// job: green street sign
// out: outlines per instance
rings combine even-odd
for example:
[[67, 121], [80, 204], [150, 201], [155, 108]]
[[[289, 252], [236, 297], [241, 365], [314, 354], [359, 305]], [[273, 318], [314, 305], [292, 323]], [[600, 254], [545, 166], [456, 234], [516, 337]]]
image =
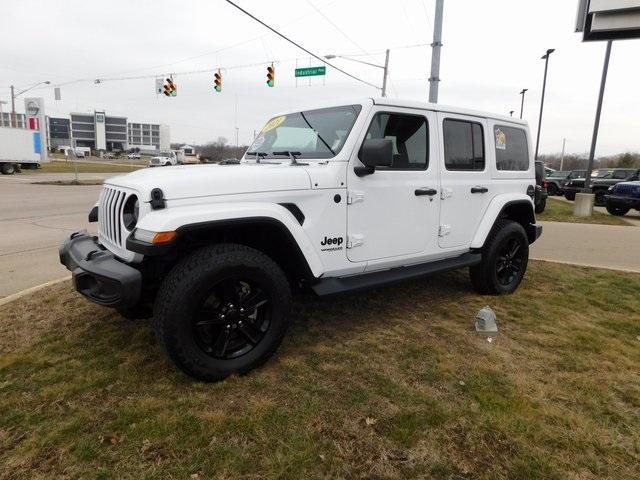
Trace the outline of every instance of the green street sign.
[[295, 77], [321, 76], [326, 74], [326, 66], [317, 66], [319, 67], [295, 68]]

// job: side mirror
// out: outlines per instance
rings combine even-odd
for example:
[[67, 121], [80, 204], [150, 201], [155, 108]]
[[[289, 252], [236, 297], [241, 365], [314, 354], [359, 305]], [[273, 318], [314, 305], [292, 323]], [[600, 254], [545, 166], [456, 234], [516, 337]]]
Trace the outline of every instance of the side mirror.
[[360, 177], [374, 173], [376, 167], [381, 166], [391, 166], [393, 159], [393, 145], [391, 140], [387, 139], [366, 139], [363, 143], [360, 153], [360, 160], [364, 166], [358, 166], [354, 167], [354, 172]]

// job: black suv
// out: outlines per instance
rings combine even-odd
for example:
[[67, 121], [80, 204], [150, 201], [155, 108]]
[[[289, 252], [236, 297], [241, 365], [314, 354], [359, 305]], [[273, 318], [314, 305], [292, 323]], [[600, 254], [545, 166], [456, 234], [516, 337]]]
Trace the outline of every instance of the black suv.
[[595, 197], [594, 203], [598, 206], [604, 206], [606, 203], [605, 197], [608, 192], [609, 188], [614, 186], [619, 183], [626, 182], [639, 181], [640, 169], [609, 169], [610, 174], [600, 177], [600, 174], [592, 181], [591, 190]]
[[536, 181], [534, 201], [535, 205], [535, 213], [541, 213], [545, 210], [546, 206], [546, 202], [548, 194], [545, 186], [546, 174], [544, 164], [539, 161], [535, 161], [535, 173]]
[[568, 177], [564, 182], [562, 189], [562, 195], [564, 195], [566, 199], [571, 201], [575, 200], [575, 194], [583, 188], [584, 188], [585, 177], [586, 175], [586, 170], [571, 170]]
[[640, 212], [640, 181], [631, 181], [627, 182], [620, 182], [608, 189], [608, 193], [605, 197], [607, 211], [612, 215], [621, 216], [625, 215], [632, 207]]
[[577, 178], [584, 178], [587, 170], [574, 170], [570, 171], [555, 171], [546, 176], [545, 185], [549, 196], [559, 195], [563, 195], [565, 185], [570, 181]]

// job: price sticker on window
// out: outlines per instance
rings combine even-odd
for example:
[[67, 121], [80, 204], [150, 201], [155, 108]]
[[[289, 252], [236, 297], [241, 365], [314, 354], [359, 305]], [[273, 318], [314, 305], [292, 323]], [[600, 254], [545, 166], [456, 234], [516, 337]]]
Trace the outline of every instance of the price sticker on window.
[[264, 133], [276, 128], [280, 125], [286, 120], [286, 116], [280, 116], [272, 119], [266, 124], [262, 130], [262, 133]]

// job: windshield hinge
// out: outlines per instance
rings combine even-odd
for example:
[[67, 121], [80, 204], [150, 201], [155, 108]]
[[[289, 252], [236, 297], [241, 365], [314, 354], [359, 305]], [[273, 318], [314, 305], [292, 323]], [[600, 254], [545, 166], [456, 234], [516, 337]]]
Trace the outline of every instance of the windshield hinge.
[[364, 236], [361, 234], [352, 234], [347, 236], [347, 249], [350, 249], [363, 244], [364, 242]]
[[439, 227], [439, 231], [438, 233], [439, 237], [443, 237], [450, 234], [451, 230], [451, 227], [452, 226], [444, 224], [446, 225], [440, 225]]
[[351, 190], [347, 192], [347, 204], [351, 204], [364, 201], [364, 192], [361, 192]]

